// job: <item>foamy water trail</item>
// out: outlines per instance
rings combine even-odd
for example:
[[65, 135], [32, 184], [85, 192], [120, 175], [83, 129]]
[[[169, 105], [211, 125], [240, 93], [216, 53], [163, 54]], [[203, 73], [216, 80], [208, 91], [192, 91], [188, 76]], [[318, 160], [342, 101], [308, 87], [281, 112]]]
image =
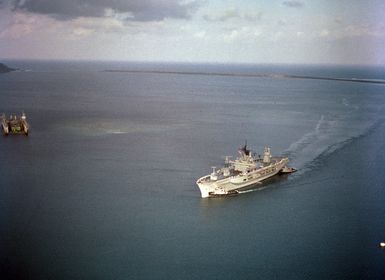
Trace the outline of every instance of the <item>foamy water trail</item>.
[[313, 131], [311, 131], [302, 136], [299, 140], [291, 144], [290, 147], [283, 153], [293, 159], [294, 157], [298, 157], [298, 153], [306, 149], [306, 147], [315, 143], [319, 137], [322, 128], [326, 129], [326, 125], [331, 125], [331, 122], [326, 123], [324, 115], [321, 115], [321, 116], [316, 125]]
[[[368, 119], [358, 122], [352, 119], [358, 116], [352, 111], [338, 116], [330, 116], [321, 115], [313, 130], [305, 134], [299, 139], [291, 144], [284, 154], [290, 158], [291, 165], [297, 168], [300, 174], [311, 167], [314, 160], [320, 157], [329, 155], [338, 149], [342, 147], [354, 139], [365, 135], [372, 129], [384, 121], [380, 113], [375, 119]], [[350, 125], [354, 122], [354, 126]]]
[[127, 134], [128, 132], [129, 131], [124, 131], [117, 129], [119, 130], [108, 130], [107, 129], [106, 134]]
[[351, 108], [355, 110], [358, 110], [359, 108], [360, 107], [356, 105], [352, 105], [346, 98], [343, 98], [341, 102], [342, 102], [342, 104], [346, 107]]
[[269, 187], [267, 186], [265, 187], [257, 187], [255, 188], [242, 191], [238, 191], [239, 194], [243, 194], [253, 192], [260, 191], [265, 189]]
[[322, 115], [316, 126], [315, 131], [316, 129], [316, 133], [318, 133], [323, 121], [324, 121], [324, 115]]

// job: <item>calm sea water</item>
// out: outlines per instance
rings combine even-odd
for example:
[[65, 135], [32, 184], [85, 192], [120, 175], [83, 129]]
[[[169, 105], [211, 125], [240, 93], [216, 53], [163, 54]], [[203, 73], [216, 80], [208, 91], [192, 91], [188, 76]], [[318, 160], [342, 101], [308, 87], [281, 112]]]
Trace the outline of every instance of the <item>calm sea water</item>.
[[[0, 265], [3, 279], [385, 279], [385, 251], [378, 246], [385, 238], [385, 85], [319, 80], [190, 75], [150, 73], [120, 73], [102, 72], [107, 69], [222, 72], [227, 73], [279, 73], [348, 78], [385, 79], [385, 68], [367, 67], [248, 65], [206, 65], [69, 62], [5, 61], [11, 67], [18, 67], [24, 71], [0, 75], [0, 110], [8, 114], [26, 112], [32, 129], [29, 136], [0, 137]], [[216, 199], [202, 199], [195, 183], [196, 179], [210, 172], [210, 165], [221, 165], [225, 155], [234, 155], [246, 139], [252, 149], [261, 152], [265, 145], [271, 146], [273, 153], [288, 155], [298, 172], [288, 177], [275, 178], [264, 183], [263, 188], [233, 197]]]

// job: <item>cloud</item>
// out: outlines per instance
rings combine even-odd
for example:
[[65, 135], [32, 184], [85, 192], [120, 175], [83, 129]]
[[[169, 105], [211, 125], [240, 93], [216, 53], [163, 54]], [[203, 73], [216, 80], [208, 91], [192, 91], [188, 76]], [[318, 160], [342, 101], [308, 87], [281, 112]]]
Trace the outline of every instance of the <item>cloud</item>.
[[42, 17], [37, 15], [27, 15], [23, 13], [16, 12], [9, 16], [6, 22], [1, 24], [0, 26], [5, 26], [0, 29], [1, 30], [0, 35], [0, 39], [16, 39], [23, 38], [27, 37], [37, 31], [43, 30], [46, 32], [53, 29], [57, 27], [54, 20], [50, 18], [46, 17]]
[[247, 12], [243, 13], [238, 10], [239, 9], [232, 8], [224, 11], [220, 13], [213, 15], [204, 15], [203, 18], [204, 20], [212, 22], [225, 22], [227, 21], [236, 19], [248, 21], [259, 21], [262, 19], [263, 13], [261, 12]]
[[206, 31], [204, 30], [197, 32], [194, 34], [194, 37], [201, 39], [205, 38], [206, 36]]
[[223, 14], [218, 17], [218, 20], [221, 21], [225, 21], [235, 18], [239, 18], [240, 16], [239, 11], [236, 9], [228, 9], [230, 10], [226, 10]]
[[262, 12], [258, 12], [256, 13], [245, 13], [243, 16], [245, 20], [252, 21], [261, 21], [262, 19], [263, 14]]
[[[67, 20], [82, 17], [106, 17], [114, 15], [124, 15], [124, 20], [129, 21], [160, 21], [166, 18], [189, 18], [196, 9], [198, 4], [198, 1], [164, 0], [116, 0], [112, 1], [108, 0], [25, 0], [10, 0], [13, 10], [48, 15], [59, 20]], [[0, 8], [2, 2], [0, 1]]]
[[263, 36], [263, 30], [259, 28], [245, 26], [235, 29], [229, 30], [225, 33], [223, 33], [222, 38], [222, 40], [226, 43], [231, 43], [235, 42], [237, 43], [241, 42], [246, 43], [255, 42], [255, 39], [260, 38]]
[[231, 42], [238, 38], [239, 36], [239, 32], [237, 30], [233, 30], [228, 34], [224, 34], [223, 38], [225, 42]]
[[93, 33], [94, 31], [92, 29], [80, 28], [82, 27], [73, 29], [73, 34], [77, 36], [87, 36]]
[[319, 36], [322, 37], [328, 37], [330, 35], [330, 31], [326, 29], [324, 29], [320, 31]]
[[290, 8], [300, 8], [304, 6], [304, 3], [300, 1], [292, 0], [285, 0], [287, 1], [283, 1], [282, 4], [283, 5]]
[[238, 10], [239, 9], [232, 8], [231, 8], [215, 15], [204, 15], [203, 18], [207, 21], [215, 22], [219, 21], [220, 22], [224, 22], [233, 19], [242, 17], [241, 16]]
[[340, 18], [335, 18], [334, 21], [336, 24], [341, 25], [343, 24], [343, 20]]

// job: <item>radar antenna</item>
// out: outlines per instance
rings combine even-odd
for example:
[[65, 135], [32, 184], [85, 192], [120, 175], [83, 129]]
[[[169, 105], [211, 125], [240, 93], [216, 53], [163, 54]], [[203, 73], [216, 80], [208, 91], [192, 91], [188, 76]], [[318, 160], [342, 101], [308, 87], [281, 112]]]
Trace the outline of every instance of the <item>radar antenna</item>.
[[225, 160], [225, 162], [229, 162], [230, 160], [233, 156], [222, 156], [221, 158]]
[[230, 163], [230, 158], [231, 160], [232, 156], [224, 156], [225, 162], [225, 167], [229, 167]]
[[247, 149], [247, 140], [245, 140], [245, 144], [239, 151], [243, 153], [244, 155], [249, 156], [250, 154], [250, 150]]

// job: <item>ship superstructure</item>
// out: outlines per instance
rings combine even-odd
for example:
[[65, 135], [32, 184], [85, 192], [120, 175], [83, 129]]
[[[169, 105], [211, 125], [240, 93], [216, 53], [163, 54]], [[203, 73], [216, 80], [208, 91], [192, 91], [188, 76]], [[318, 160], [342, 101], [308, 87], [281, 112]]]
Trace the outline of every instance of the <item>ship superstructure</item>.
[[287, 167], [289, 160], [287, 157], [273, 157], [269, 147], [265, 147], [264, 150], [263, 156], [256, 157], [251, 151], [247, 149], [247, 142], [243, 147], [238, 150], [239, 156], [234, 160], [230, 160], [230, 157], [226, 157], [224, 166], [218, 169], [214, 166], [212, 173], [200, 178], [196, 182], [201, 192], [202, 197], [218, 196], [238, 193], [238, 190], [249, 187], [258, 183], [281, 172], [284, 173], [290, 173], [296, 170], [293, 168]]
[[18, 117], [15, 115], [10, 115], [8, 119], [5, 115], [6, 114], [2, 114], [1, 119], [1, 124], [4, 135], [13, 134], [21, 134], [28, 135], [29, 131], [29, 125], [27, 121], [24, 111], [20, 117]]

